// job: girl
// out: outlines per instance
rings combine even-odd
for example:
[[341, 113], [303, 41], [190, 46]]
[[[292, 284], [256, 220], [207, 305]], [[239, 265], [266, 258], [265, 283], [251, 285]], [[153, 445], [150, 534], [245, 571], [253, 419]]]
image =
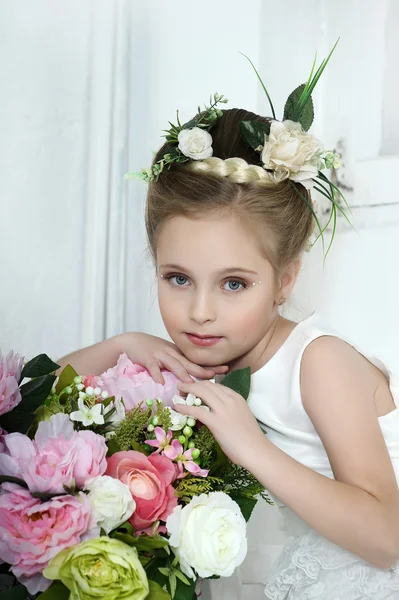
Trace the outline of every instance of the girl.
[[[127, 352], [131, 359], [147, 367], [157, 381], [162, 381], [161, 367], [172, 370], [181, 380], [181, 394], [193, 393], [209, 406], [210, 412], [179, 405], [181, 412], [199, 419], [208, 426], [230, 459], [251, 471], [273, 496], [283, 512], [292, 538], [269, 575], [265, 593], [270, 600], [399, 599], [399, 488], [399, 384], [384, 364], [322, 326], [315, 315], [297, 324], [280, 316], [278, 308], [288, 300], [295, 283], [315, 220], [308, 185], [320, 172], [322, 156], [319, 142], [294, 121], [280, 123], [240, 109], [220, 111], [216, 106], [220, 96], [215, 95], [215, 103], [185, 126], [177, 125], [168, 132], [167, 142], [143, 176], [150, 181], [146, 213], [147, 238], [157, 268], [159, 304], [165, 326], [174, 344], [143, 334], [124, 334], [62, 359], [61, 364], [72, 363], [79, 372], [100, 372], [115, 363], [120, 352]], [[226, 387], [206, 381], [194, 382], [189, 375], [204, 379], [231, 370], [250, 366], [253, 377], [249, 402]], [[252, 132], [263, 131], [260, 147], [247, 144], [249, 127], [241, 123], [251, 122]]]

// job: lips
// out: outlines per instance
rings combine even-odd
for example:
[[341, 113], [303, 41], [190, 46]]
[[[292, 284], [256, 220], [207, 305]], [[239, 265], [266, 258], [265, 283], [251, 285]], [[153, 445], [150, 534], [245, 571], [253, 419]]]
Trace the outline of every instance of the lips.
[[222, 338], [221, 336], [213, 336], [191, 333], [187, 333], [185, 334], [189, 341], [195, 345], [199, 346], [206, 347], [212, 346], [218, 343]]

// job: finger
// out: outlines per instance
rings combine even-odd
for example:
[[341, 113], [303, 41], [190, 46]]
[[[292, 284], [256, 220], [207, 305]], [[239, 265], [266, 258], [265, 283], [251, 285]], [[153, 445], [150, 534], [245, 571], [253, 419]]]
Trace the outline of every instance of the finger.
[[228, 372], [229, 368], [228, 366], [218, 366], [216, 367], [209, 367], [217, 374], [224, 374]]
[[215, 371], [211, 368], [205, 368], [192, 362], [187, 359], [183, 358], [181, 359], [188, 373], [195, 377], [199, 379], [212, 379], [215, 375]]
[[191, 393], [202, 400], [211, 410], [215, 410], [217, 406], [221, 400], [221, 393], [216, 390], [217, 386], [210, 382], [195, 382], [190, 384], [182, 383], [177, 386], [180, 391], [187, 394]]
[[204, 407], [189, 406], [182, 404], [177, 404], [174, 408], [175, 411], [195, 419], [207, 426], [210, 421], [211, 417], [210, 418], [211, 412]]
[[162, 375], [161, 370], [159, 365], [156, 361], [152, 361], [147, 367], [148, 370], [151, 376], [155, 382], [164, 385], [165, 381]]
[[192, 383], [193, 381], [192, 377], [190, 376], [185, 367], [180, 360], [168, 354], [163, 356], [161, 361], [163, 367], [172, 372], [180, 381], [188, 383]]
[[188, 373], [199, 379], [209, 379], [213, 378], [217, 374], [222, 374], [229, 370], [227, 366], [203, 367], [192, 362], [182, 355], [177, 358], [184, 366]]

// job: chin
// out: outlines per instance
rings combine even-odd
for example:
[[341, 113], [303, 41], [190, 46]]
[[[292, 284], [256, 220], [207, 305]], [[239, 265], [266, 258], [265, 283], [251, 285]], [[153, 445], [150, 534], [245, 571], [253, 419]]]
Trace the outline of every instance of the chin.
[[236, 356], [232, 356], [222, 350], [215, 347], [201, 348], [194, 348], [185, 344], [184, 346], [178, 346], [182, 352], [190, 361], [203, 367], [214, 367], [223, 365], [227, 365], [236, 358]]

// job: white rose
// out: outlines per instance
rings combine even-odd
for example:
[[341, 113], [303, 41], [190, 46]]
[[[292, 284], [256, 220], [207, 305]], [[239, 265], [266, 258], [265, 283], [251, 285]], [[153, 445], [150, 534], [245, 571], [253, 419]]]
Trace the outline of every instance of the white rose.
[[203, 160], [211, 157], [213, 153], [212, 144], [212, 138], [208, 131], [195, 126], [194, 128], [181, 130], [178, 135], [178, 148], [185, 156], [194, 160]]
[[104, 529], [107, 534], [130, 518], [136, 508], [136, 504], [128, 487], [117, 479], [107, 476], [98, 476], [87, 481], [85, 486], [85, 490], [89, 491], [88, 497], [91, 503], [92, 509], [92, 513], [98, 525]]
[[182, 571], [189, 577], [195, 579], [195, 572], [201, 577], [209, 577], [214, 575], [225, 576], [230, 576], [243, 561], [247, 553], [246, 522], [237, 503], [226, 494], [222, 492], [213, 492], [208, 495], [204, 494], [195, 497], [185, 507], [178, 506], [168, 518], [166, 525], [170, 538], [169, 542], [179, 560]]
[[274, 180], [278, 182], [288, 178], [294, 181], [299, 182], [307, 188], [311, 188], [313, 185], [312, 179], [317, 176], [318, 170], [320, 166], [320, 160], [322, 148], [321, 142], [317, 138], [303, 130], [301, 124], [287, 120], [282, 122], [276, 121], [272, 121], [269, 135], [262, 150], [261, 159], [265, 169], [274, 171]]

